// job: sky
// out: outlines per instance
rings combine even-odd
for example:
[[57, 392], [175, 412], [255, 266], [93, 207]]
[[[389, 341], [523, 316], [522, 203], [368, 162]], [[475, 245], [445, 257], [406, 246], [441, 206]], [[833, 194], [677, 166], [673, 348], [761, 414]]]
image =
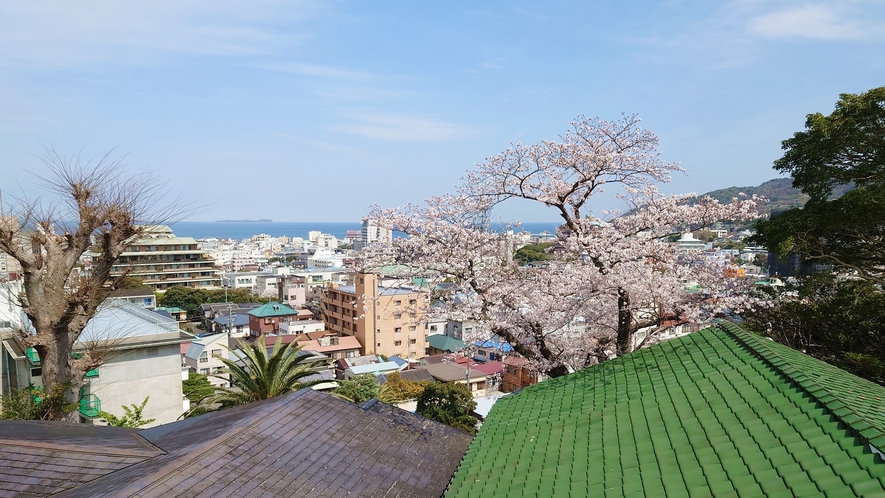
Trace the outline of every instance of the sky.
[[[358, 221], [374, 203], [392, 208], [456, 190], [466, 171], [517, 142], [531, 143], [559, 137], [580, 114], [612, 121], [635, 112], [659, 139], [662, 156], [687, 170], [661, 189], [668, 193], [704, 192], [720, 188], [756, 185], [778, 176], [771, 163], [781, 155], [780, 142], [803, 128], [807, 113], [831, 113], [840, 93], [859, 93], [885, 84], [885, 4], [882, 0], [780, 1], [775, 0], [567, 1], [415, 1], [159, 0], [144, 2], [34, 0], [0, 3], [0, 191], [23, 194], [35, 191], [45, 145], [85, 161], [110, 153], [124, 159], [133, 171], [147, 171], [199, 207], [189, 220], [270, 218], [276, 221]], [[497, 220], [533, 222], [556, 220], [553, 210], [513, 200], [492, 213]], [[591, 202], [594, 212], [620, 207], [611, 196]]]

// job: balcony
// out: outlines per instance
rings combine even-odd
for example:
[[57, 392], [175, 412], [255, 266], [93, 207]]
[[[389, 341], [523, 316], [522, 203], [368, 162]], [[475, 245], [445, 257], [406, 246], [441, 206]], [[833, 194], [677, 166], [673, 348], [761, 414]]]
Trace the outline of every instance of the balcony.
[[94, 393], [81, 397], [79, 410], [80, 414], [87, 418], [97, 418], [101, 409], [101, 403], [99, 398]]

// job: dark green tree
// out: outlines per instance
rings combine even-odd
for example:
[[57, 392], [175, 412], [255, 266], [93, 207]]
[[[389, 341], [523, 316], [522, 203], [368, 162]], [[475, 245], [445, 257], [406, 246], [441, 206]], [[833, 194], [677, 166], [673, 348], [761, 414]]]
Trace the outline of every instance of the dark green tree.
[[478, 420], [470, 414], [477, 406], [467, 386], [459, 383], [444, 382], [428, 384], [418, 398], [416, 413], [426, 418], [437, 421], [462, 430], [471, 434], [475, 434]]
[[30, 385], [26, 388], [9, 391], [0, 396], [0, 420], [61, 420], [78, 409], [78, 404], [70, 402], [65, 396], [71, 384], [57, 384], [46, 391], [41, 387]]
[[199, 315], [200, 305], [207, 302], [208, 294], [206, 290], [181, 286], [172, 286], [158, 296], [158, 305], [164, 307], [176, 307], [185, 310], [189, 317], [194, 317]]
[[[858, 95], [842, 94], [834, 112], [826, 117], [819, 113], [807, 115], [805, 131], [795, 133], [793, 137], [782, 142], [785, 155], [775, 162], [775, 170], [792, 175], [794, 185], [810, 197], [804, 208], [791, 209], [757, 224], [758, 234], [754, 239], [782, 257], [792, 254], [800, 254], [808, 261], [831, 265], [840, 270], [848, 270], [863, 278], [882, 284], [885, 265], [885, 212], [885, 86]], [[834, 196], [847, 187], [852, 189], [840, 197]]]
[[784, 344], [872, 381], [885, 385], [885, 304], [885, 294], [873, 282], [856, 279], [844, 280], [828, 273], [805, 278], [797, 291], [799, 296], [780, 298], [771, 308], [758, 308], [755, 312], [744, 315], [744, 326]]
[[300, 347], [292, 343], [283, 344], [278, 340], [269, 355], [263, 335], [254, 343], [241, 342], [241, 349], [232, 350], [235, 359], [219, 358], [225, 365], [219, 373], [213, 376], [227, 380], [225, 375], [230, 375], [231, 387], [219, 389], [212, 402], [226, 406], [241, 405], [286, 394], [318, 383], [318, 381], [305, 381], [304, 379], [317, 373], [314, 367], [305, 362], [312, 356], [302, 352]]
[[351, 403], [361, 403], [379, 397], [380, 387], [375, 382], [375, 377], [370, 374], [356, 375], [350, 379], [338, 380], [338, 387], [333, 390], [332, 394]]
[[198, 403], [211, 397], [215, 394], [215, 387], [208, 381], [208, 376], [191, 371], [188, 375], [188, 379], [183, 381], [183, 394], [193, 403]]

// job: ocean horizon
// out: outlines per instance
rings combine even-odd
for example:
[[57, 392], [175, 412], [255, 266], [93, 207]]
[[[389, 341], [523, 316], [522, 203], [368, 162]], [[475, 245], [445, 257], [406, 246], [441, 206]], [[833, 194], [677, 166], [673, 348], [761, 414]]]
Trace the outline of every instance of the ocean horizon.
[[[339, 239], [344, 239], [348, 230], [361, 230], [361, 222], [300, 222], [230, 221], [217, 222], [182, 221], [169, 225], [177, 236], [198, 239], [214, 238], [239, 240], [248, 239], [255, 235], [265, 234], [275, 237], [287, 236], [291, 238], [296, 237], [307, 238], [308, 232], [316, 230], [334, 236]], [[538, 234], [544, 232], [554, 233], [559, 223], [554, 222], [521, 223], [520, 228], [533, 234]], [[503, 228], [504, 223], [493, 223], [492, 228], [496, 230]]]

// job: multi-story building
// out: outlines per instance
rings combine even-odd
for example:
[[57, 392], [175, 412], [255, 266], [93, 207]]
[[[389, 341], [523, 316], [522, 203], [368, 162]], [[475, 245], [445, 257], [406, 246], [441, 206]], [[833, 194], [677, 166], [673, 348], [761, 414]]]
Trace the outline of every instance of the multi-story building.
[[426, 347], [425, 315], [428, 303], [428, 295], [424, 292], [398, 287], [382, 287], [378, 285], [378, 276], [360, 273], [356, 276], [354, 285], [344, 286], [332, 286], [326, 290], [323, 300], [323, 310], [327, 329], [342, 335], [351, 335], [356, 337], [361, 345], [363, 355], [376, 354], [406, 358], [420, 358], [424, 356]]
[[362, 222], [361, 237], [359, 244], [355, 244], [355, 249], [360, 249], [376, 242], [388, 243], [392, 241], [392, 232], [384, 227], [380, 227], [368, 220]]
[[220, 277], [212, 259], [200, 249], [195, 239], [188, 237], [177, 237], [168, 226], [158, 225], [149, 228], [144, 236], [132, 244], [116, 261], [111, 271], [112, 277], [125, 274], [142, 279], [144, 284], [156, 291], [163, 291], [175, 285], [198, 288], [217, 288], [220, 284]]

